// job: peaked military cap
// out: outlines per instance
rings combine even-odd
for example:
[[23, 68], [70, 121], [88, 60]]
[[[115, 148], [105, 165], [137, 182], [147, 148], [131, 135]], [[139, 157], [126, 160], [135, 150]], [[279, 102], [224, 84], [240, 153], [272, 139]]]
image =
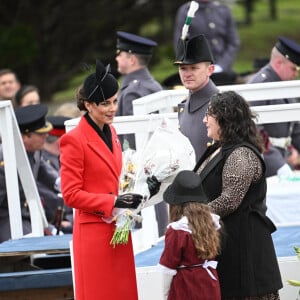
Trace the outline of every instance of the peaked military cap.
[[49, 135], [60, 137], [66, 132], [65, 127], [65, 121], [69, 120], [70, 119], [69, 117], [59, 116], [50, 116], [46, 118], [52, 124], [53, 128], [49, 133]]
[[46, 116], [48, 112], [48, 109], [46, 105], [41, 104], [38, 104], [34, 105], [30, 105], [22, 107], [18, 107], [15, 111], [16, 118], [20, 129], [21, 133], [27, 133], [31, 132], [42, 133], [47, 133], [53, 128], [51, 123], [46, 121]]
[[298, 44], [294, 41], [285, 37], [278, 37], [278, 40], [275, 46], [279, 52], [292, 62], [298, 66], [300, 66], [300, 45]]
[[117, 31], [117, 50], [121, 51], [125, 51], [130, 53], [143, 54], [152, 54], [152, 49], [157, 46], [156, 42], [150, 39], [139, 36], [134, 34], [121, 31]]
[[192, 202], [207, 203], [208, 199], [204, 192], [202, 185], [201, 178], [194, 172], [189, 170], [179, 171], [171, 185], [168, 186], [163, 195], [163, 199], [168, 203], [174, 205], [180, 204], [188, 202]]
[[186, 40], [179, 39], [177, 45], [176, 52], [176, 56], [174, 64], [176, 65], [187, 64], [187, 65], [202, 62], [209, 62], [214, 63], [214, 61], [212, 53], [206, 37], [202, 34]]

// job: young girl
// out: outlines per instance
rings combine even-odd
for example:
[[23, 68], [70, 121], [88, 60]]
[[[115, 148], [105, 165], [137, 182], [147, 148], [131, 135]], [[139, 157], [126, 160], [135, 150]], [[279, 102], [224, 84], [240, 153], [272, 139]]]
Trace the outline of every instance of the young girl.
[[207, 198], [203, 191], [200, 177], [192, 171], [182, 171], [178, 173], [173, 182], [166, 190], [163, 196], [164, 200], [170, 205], [170, 223], [168, 226], [165, 237], [165, 246], [159, 262], [159, 266], [163, 273], [163, 285], [164, 297], [169, 300], [186, 299], [217, 300], [221, 299], [219, 281], [216, 269], [217, 263], [214, 258], [220, 251], [219, 217], [211, 213], [209, 208], [206, 204]]

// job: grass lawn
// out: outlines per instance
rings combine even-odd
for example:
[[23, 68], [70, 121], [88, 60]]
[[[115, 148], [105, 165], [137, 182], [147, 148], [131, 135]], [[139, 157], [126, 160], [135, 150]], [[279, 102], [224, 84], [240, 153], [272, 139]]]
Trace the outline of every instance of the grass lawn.
[[[300, 13], [300, 0], [276, 0], [277, 4], [277, 20], [271, 20], [269, 16], [269, 0], [261, 0], [256, 2], [253, 14], [253, 24], [249, 26], [244, 26], [240, 25], [238, 29], [241, 41], [241, 47], [234, 67], [237, 72], [247, 71], [252, 69], [253, 60], [256, 58], [268, 58], [272, 47], [276, 42], [278, 36], [285, 36], [295, 40], [300, 43], [299, 28], [300, 30], [300, 21], [299, 17]], [[234, 6], [233, 13], [237, 21], [241, 20], [243, 13], [240, 6]]]

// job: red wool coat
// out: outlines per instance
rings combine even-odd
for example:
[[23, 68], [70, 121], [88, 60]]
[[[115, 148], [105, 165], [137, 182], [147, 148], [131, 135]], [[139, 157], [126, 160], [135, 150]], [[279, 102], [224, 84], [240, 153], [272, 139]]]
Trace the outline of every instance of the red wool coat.
[[119, 245], [114, 248], [109, 244], [115, 228], [115, 223], [108, 224], [103, 221], [102, 217], [111, 217], [115, 198], [118, 192], [119, 177], [122, 165], [122, 153], [121, 146], [114, 128], [111, 125], [113, 153], [86, 120], [83, 116], [77, 127], [66, 134], [60, 139], [61, 179], [61, 184], [63, 197], [66, 204], [75, 209], [73, 233], [74, 264], [75, 272], [75, 300], [98, 300], [107, 299], [112, 300], [116, 299], [138, 300], [133, 251], [131, 237], [127, 245]]

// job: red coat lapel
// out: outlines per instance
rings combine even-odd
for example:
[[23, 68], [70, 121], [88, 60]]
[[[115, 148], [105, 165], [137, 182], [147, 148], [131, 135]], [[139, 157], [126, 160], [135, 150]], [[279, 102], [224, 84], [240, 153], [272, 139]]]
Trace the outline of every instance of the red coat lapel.
[[112, 137], [113, 152], [112, 153], [105, 143], [99, 136], [95, 130], [89, 125], [84, 117], [82, 117], [79, 124], [78, 123], [78, 128], [86, 141], [86, 145], [97, 155], [101, 157], [103, 161], [112, 171], [117, 178], [119, 178], [120, 171], [122, 167], [122, 154], [121, 145], [118, 138], [115, 130], [113, 126], [110, 126]]

